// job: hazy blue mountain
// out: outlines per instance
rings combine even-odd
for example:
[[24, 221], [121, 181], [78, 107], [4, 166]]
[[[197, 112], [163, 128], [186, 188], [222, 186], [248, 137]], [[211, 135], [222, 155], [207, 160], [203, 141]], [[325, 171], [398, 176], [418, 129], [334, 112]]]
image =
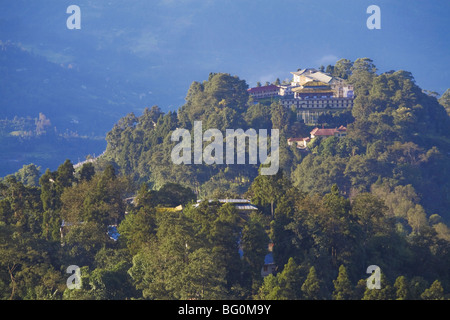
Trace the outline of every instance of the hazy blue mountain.
[[[164, 110], [177, 107], [183, 103], [183, 96], [174, 97], [172, 86], [177, 86], [176, 70], [162, 70], [151, 62], [156, 51], [151, 48], [153, 42], [147, 19], [151, 13], [149, 3], [145, 1], [136, 1], [131, 5], [124, 1], [76, 1], [81, 8], [82, 26], [81, 30], [69, 30], [66, 26], [66, 21], [70, 15], [66, 13], [66, 8], [73, 2], [63, 1], [3, 1], [0, 5], [0, 39], [3, 43], [0, 53], [0, 118], [17, 116], [37, 116], [40, 111], [51, 119], [57, 128], [75, 130], [82, 134], [104, 135], [120, 117], [131, 111], [138, 113], [147, 106], [158, 104]], [[174, 76], [171, 83], [166, 82], [172, 71]], [[179, 91], [184, 93], [190, 83], [186, 83], [186, 87]]]
[[[445, 71], [448, 64], [448, 35], [445, 31], [450, 5], [443, 1], [428, 1], [420, 2], [377, 0], [382, 12], [382, 29], [374, 31], [366, 28], [368, 2], [323, 0], [318, 1], [286, 0], [279, 3], [267, 0], [220, 1], [208, 0], [1, 0], [0, 6], [0, 119], [10, 119], [15, 116], [36, 118], [42, 112], [61, 133], [67, 130], [89, 136], [104, 136], [121, 117], [130, 112], [138, 114], [146, 107], [157, 105], [165, 112], [177, 109], [185, 103], [184, 98], [191, 82], [205, 80], [210, 72], [227, 72], [246, 80], [250, 86], [279, 78], [283, 80], [291, 76], [289, 72], [301, 68], [332, 64], [341, 58], [371, 57], [382, 72], [396, 68], [411, 71], [422, 88], [443, 93], [448, 87], [448, 75]], [[66, 11], [71, 4], [81, 7], [81, 30], [69, 30], [65, 24], [70, 15]], [[22, 146], [17, 152], [30, 152]]]
[[68, 130], [76, 132], [82, 135], [95, 136], [103, 136], [117, 119], [132, 110], [139, 107], [139, 99], [127, 85], [119, 80], [106, 79], [98, 75], [85, 75], [75, 63], [59, 64], [47, 61], [44, 57], [32, 53], [17, 45], [3, 43], [0, 47], [0, 118], [29, 117], [37, 117], [39, 113], [43, 113], [51, 120], [53, 125], [61, 132]]
[[[106, 108], [113, 119], [118, 114], [142, 110], [147, 106], [157, 105], [164, 111], [175, 110], [184, 103], [184, 95], [192, 81], [201, 81], [211, 72], [225, 72], [238, 75], [252, 86], [259, 82], [290, 78], [290, 72], [302, 67], [315, 67], [334, 63], [341, 58], [371, 57], [382, 71], [399, 68], [412, 72], [421, 88], [443, 93], [448, 87], [448, 77], [444, 71], [447, 61], [448, 44], [443, 33], [450, 6], [441, 2], [427, 2], [411, 4], [405, 0], [396, 2], [381, 0], [377, 2], [382, 11], [382, 30], [367, 30], [366, 24], [368, 3], [356, 1], [343, 2], [330, 0], [310, 1], [286, 0], [279, 4], [268, 0], [223, 1], [183, 0], [107, 0], [103, 1], [83, 0], [3, 0], [0, 4], [0, 40], [18, 43], [29, 51], [59, 65], [74, 65], [78, 78], [71, 87], [73, 100], [84, 94], [84, 106], [93, 97], [99, 100], [89, 106], [92, 111], [106, 106], [100, 100], [110, 100]], [[65, 24], [70, 15], [65, 12], [69, 5], [78, 5], [81, 9], [81, 30], [69, 30]], [[37, 115], [38, 109], [30, 106], [30, 114]], [[417, 63], [428, 56], [427, 63]], [[71, 73], [66, 83], [74, 77]], [[73, 107], [67, 107], [69, 114]], [[78, 91], [83, 86], [88, 89]]]

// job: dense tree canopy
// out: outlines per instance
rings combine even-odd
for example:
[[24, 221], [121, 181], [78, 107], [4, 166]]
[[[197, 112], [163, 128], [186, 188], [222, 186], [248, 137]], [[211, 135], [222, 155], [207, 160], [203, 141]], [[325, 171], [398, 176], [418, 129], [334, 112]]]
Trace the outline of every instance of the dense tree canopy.
[[[0, 180], [0, 298], [5, 299], [342, 299], [448, 299], [450, 290], [450, 120], [448, 113], [448, 91], [439, 99], [419, 88], [410, 73], [402, 70], [379, 74], [373, 61], [367, 57], [353, 61], [342, 59], [325, 71], [350, 82], [355, 90], [354, 108], [340, 113], [326, 113], [319, 118], [319, 125], [348, 127], [348, 136], [312, 139], [306, 152], [287, 145], [286, 140], [291, 137], [306, 137], [313, 128], [298, 120], [294, 110], [284, 108], [278, 101], [256, 101], [248, 95], [246, 82], [231, 74], [211, 73], [206, 81], [192, 83], [186, 96], [186, 103], [175, 112], [163, 113], [157, 105], [146, 109], [139, 117], [132, 113], [122, 118], [107, 135], [108, 146], [105, 155], [76, 169], [68, 159], [56, 171], [46, 170], [42, 175], [35, 165], [25, 166], [15, 174]], [[177, 127], [192, 130], [195, 121], [202, 121], [203, 129], [280, 129], [280, 169], [276, 175], [260, 175], [261, 164], [207, 164], [176, 165], [171, 161], [172, 133]], [[381, 290], [374, 290], [366, 287], [367, 269], [372, 264], [381, 269]], [[81, 289], [71, 290], [66, 286], [69, 265], [79, 265], [81, 273]], [[250, 213], [218, 199], [247, 198], [257, 208]], [[263, 277], [263, 270], [275, 267], [274, 273]], [[275, 265], [268, 265], [272, 257]]]

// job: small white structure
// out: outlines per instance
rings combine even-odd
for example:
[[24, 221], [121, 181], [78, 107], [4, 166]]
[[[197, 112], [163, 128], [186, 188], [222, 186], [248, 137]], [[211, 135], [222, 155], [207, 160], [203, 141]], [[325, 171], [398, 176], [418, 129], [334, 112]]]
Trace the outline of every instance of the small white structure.
[[[234, 204], [235, 208], [240, 211], [255, 211], [259, 209], [256, 206], [252, 205], [250, 200], [246, 199], [218, 199], [216, 200], [208, 200], [209, 203], [217, 201], [224, 204], [229, 203]], [[193, 205], [195, 206], [193, 207], [198, 207], [202, 201], [203, 200], [197, 200], [197, 203]]]

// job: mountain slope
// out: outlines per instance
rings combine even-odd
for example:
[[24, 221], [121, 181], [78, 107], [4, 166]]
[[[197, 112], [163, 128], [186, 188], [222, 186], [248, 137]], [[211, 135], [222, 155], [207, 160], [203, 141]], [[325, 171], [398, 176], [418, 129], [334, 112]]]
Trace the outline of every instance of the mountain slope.
[[34, 54], [15, 44], [7, 43], [0, 43], [0, 107], [0, 118], [7, 118], [11, 119], [15, 116], [24, 117], [34, 117], [43, 112], [62, 133], [67, 129], [83, 135], [98, 136], [104, 136], [107, 130], [125, 113], [138, 108], [139, 98], [121, 81], [88, 74], [74, 64], [58, 64], [48, 61], [43, 57]]

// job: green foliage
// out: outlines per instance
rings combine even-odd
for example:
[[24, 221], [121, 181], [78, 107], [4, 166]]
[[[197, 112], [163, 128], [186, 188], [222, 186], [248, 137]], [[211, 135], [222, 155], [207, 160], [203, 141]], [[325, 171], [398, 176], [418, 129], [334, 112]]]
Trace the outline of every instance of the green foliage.
[[341, 59], [336, 62], [336, 63], [332, 71], [332, 75], [341, 78], [345, 80], [348, 79], [352, 72], [353, 63], [350, 60], [346, 59]]
[[443, 300], [444, 298], [444, 294], [442, 286], [440, 282], [441, 281], [435, 280], [432, 285], [422, 293], [421, 297], [425, 300]]
[[263, 217], [261, 214], [252, 212], [241, 231], [240, 243], [243, 253], [243, 267], [244, 271], [248, 276], [250, 288], [259, 288], [262, 281], [261, 272], [264, 262], [265, 257], [268, 252], [267, 248], [269, 242], [269, 238], [265, 230]]
[[396, 294], [397, 300], [410, 300], [411, 298], [411, 290], [410, 285], [407, 280], [405, 276], [399, 276], [396, 280], [394, 284], [394, 288], [396, 289]]
[[287, 180], [283, 176], [282, 171], [278, 171], [277, 175], [260, 175], [254, 179], [253, 183], [250, 187], [248, 194], [250, 196], [253, 203], [262, 207], [266, 207], [267, 208], [270, 204], [270, 211], [269, 211], [272, 216], [274, 215], [274, 206], [276, 201], [280, 198], [287, 187]]
[[444, 107], [450, 117], [450, 89], [447, 89], [441, 97], [440, 99], [439, 97], [439, 103]]
[[354, 295], [353, 288], [353, 287], [348, 276], [347, 271], [344, 265], [339, 266], [339, 273], [337, 279], [333, 281], [334, 286], [335, 290], [333, 292], [333, 299], [336, 300], [347, 300], [352, 299]]
[[[308, 146], [309, 152], [288, 148], [286, 141], [288, 137], [306, 136], [311, 129], [296, 120], [294, 110], [285, 110], [279, 102], [254, 104], [248, 95], [246, 82], [228, 74], [210, 74], [208, 81], [192, 83], [186, 96], [186, 103], [176, 112], [163, 113], [157, 106], [145, 109], [141, 116], [130, 114], [122, 118], [107, 135], [108, 147], [103, 159], [84, 164], [77, 173], [68, 159], [54, 171], [46, 170], [41, 177], [36, 165], [29, 165], [0, 181], [0, 298], [5, 299], [333, 299], [339, 300], [447, 299], [450, 286], [450, 212], [449, 118], [445, 112], [446, 94], [438, 101], [435, 96], [421, 91], [408, 71], [395, 71], [379, 75], [372, 60], [364, 58], [353, 62], [343, 59], [326, 69], [331, 74], [348, 80], [354, 87], [357, 96], [353, 110], [321, 116], [320, 121], [334, 127], [348, 125], [348, 136], [314, 139]], [[177, 128], [192, 129], [193, 122], [203, 120], [203, 128], [280, 129], [280, 171], [272, 176], [258, 175], [258, 165], [173, 165], [170, 156], [172, 148], [171, 133]], [[80, 265], [82, 274], [82, 289], [70, 291], [65, 285], [65, 269], [72, 264]], [[374, 264], [382, 269], [381, 289], [368, 289], [362, 277], [367, 267]], [[215, 199], [248, 198], [259, 210], [250, 215]], [[275, 272], [263, 278], [261, 273], [269, 242], [273, 243]], [[111, 226], [117, 226], [119, 237], [114, 241], [107, 232]], [[46, 128], [46, 119], [42, 116], [37, 124], [41, 131]]]
[[321, 282], [318, 277], [315, 269], [313, 265], [310, 269], [307, 277], [301, 288], [303, 295], [306, 300], [318, 300], [322, 299], [321, 292], [322, 291]]
[[30, 165], [24, 165], [15, 175], [18, 181], [19, 181], [28, 186], [36, 187], [39, 185], [40, 169], [40, 168], [33, 164], [28, 164]]
[[305, 281], [303, 273], [300, 267], [295, 262], [293, 258], [289, 258], [288, 263], [284, 266], [283, 271], [279, 273], [275, 276], [271, 274], [265, 277], [263, 282], [255, 298], [263, 300], [295, 300], [302, 299], [302, 285]]
[[94, 165], [90, 162], [83, 164], [79, 172], [79, 179], [82, 181], [90, 181], [95, 174], [95, 169]]
[[[198, 210], [193, 208], [186, 215], [180, 212], [161, 211], [157, 219], [157, 225], [156, 240], [142, 247], [138, 254], [133, 257], [133, 264], [130, 273], [136, 284], [137, 289], [142, 290], [143, 297], [153, 299], [213, 299], [224, 298], [226, 291], [232, 287], [228, 281], [233, 281], [233, 269], [240, 266], [237, 249], [236, 216], [230, 208], [208, 208], [214, 211], [217, 218], [211, 224], [211, 229], [204, 229], [201, 224], [210, 222], [202, 219], [203, 211], [209, 209], [205, 206]], [[204, 237], [197, 237], [197, 233], [204, 234]], [[237, 259], [233, 256], [233, 252], [237, 255]]]
[[391, 285], [388, 280], [382, 272], [380, 282], [381, 288], [379, 289], [372, 289], [366, 288], [366, 289], [363, 296], [361, 300], [391, 300], [395, 299], [395, 290]]
[[167, 183], [161, 187], [158, 191], [156, 195], [157, 199], [157, 205], [160, 205], [170, 207], [174, 207], [180, 205], [185, 205], [195, 200], [196, 200], [196, 196], [189, 187], [183, 187], [182, 185], [174, 183]]

